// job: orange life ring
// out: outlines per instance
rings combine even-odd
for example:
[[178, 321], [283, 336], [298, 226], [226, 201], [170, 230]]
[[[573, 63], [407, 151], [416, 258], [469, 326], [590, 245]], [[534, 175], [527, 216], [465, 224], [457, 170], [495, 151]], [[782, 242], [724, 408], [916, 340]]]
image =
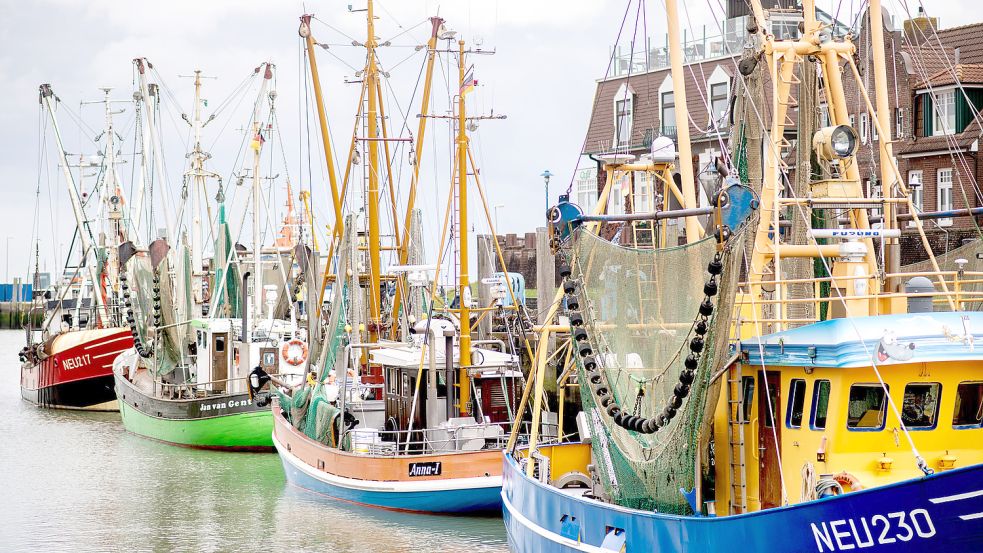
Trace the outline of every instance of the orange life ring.
[[[293, 339], [283, 345], [281, 349], [281, 355], [284, 361], [293, 366], [299, 366], [308, 358], [308, 347], [306, 343], [298, 339]], [[299, 347], [299, 354], [297, 353], [292, 354], [290, 353]]]
[[842, 485], [850, 485], [850, 491], [859, 491], [865, 488], [857, 477], [847, 472], [843, 471], [833, 476], [833, 480]]

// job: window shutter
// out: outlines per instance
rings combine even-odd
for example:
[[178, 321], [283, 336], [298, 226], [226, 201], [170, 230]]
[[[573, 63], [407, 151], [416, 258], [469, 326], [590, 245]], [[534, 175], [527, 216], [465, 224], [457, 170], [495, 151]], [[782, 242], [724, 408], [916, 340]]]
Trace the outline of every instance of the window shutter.
[[962, 132], [969, 124], [972, 118], [970, 110], [965, 96], [957, 89], [955, 93], [956, 125], [954, 132], [957, 133]]
[[922, 111], [923, 129], [922, 136], [933, 136], [933, 111], [931, 95], [926, 93], [922, 95]]

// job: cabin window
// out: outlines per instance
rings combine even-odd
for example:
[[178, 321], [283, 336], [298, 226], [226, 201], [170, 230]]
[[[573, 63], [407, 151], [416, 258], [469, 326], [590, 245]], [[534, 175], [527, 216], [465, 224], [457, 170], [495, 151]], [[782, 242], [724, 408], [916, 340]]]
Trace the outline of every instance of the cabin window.
[[221, 337], [216, 338], [214, 343], [215, 345], [215, 351], [219, 353], [225, 352], [225, 338]]
[[826, 428], [827, 422], [828, 405], [830, 395], [831, 385], [829, 380], [818, 380], [815, 385], [812, 403], [812, 412], [810, 422], [810, 427], [814, 430], [822, 430]]
[[394, 395], [398, 395], [398, 381], [397, 372], [394, 368], [389, 370], [388, 386], [388, 390], [390, 394]]
[[930, 429], [936, 427], [939, 407], [939, 400], [941, 396], [941, 383], [913, 383], [906, 385], [901, 412], [901, 420], [908, 429]]
[[953, 420], [953, 426], [960, 428], [978, 428], [983, 426], [983, 382], [962, 382], [957, 387]]
[[752, 412], [753, 400], [755, 384], [754, 378], [749, 376], [745, 376], [742, 378], [741, 411], [741, 422], [746, 423], [750, 420], [750, 416]]
[[847, 427], [851, 429], [860, 430], [880, 430], [884, 427], [887, 404], [884, 387], [878, 384], [856, 384], [850, 387]]
[[409, 397], [410, 387], [409, 375], [404, 372], [401, 377], [402, 391], [402, 397]]
[[786, 424], [789, 428], [800, 428], [802, 423], [804, 403], [804, 398], [806, 391], [806, 382], [802, 379], [793, 379], [790, 386], [789, 399]]

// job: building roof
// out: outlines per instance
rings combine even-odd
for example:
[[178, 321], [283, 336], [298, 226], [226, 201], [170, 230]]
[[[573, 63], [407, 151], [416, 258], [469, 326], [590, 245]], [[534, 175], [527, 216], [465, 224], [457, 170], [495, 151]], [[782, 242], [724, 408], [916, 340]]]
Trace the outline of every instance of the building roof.
[[953, 142], [959, 150], [968, 150], [976, 140], [980, 138], [981, 134], [979, 126], [974, 122], [963, 132], [948, 136], [944, 135], [921, 137], [910, 140], [895, 142], [896, 154], [900, 157], [915, 157], [919, 154], [926, 154], [932, 152], [947, 152], [953, 149]]
[[915, 88], [920, 89], [932, 87], [937, 87], [955, 84], [983, 84], [983, 63], [977, 63], [973, 64], [959, 64], [943, 68], [926, 79], [916, 82]]

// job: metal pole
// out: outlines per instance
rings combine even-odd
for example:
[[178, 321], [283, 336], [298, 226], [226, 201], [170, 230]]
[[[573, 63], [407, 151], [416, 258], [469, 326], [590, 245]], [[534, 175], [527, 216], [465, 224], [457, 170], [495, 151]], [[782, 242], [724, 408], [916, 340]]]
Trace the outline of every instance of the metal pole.
[[[893, 157], [889, 104], [886, 71], [881, 0], [870, 0], [868, 13], [871, 32], [875, 91], [876, 113], [874, 114], [880, 126], [879, 143], [881, 190], [884, 198], [892, 198], [894, 193], [893, 189], [894, 179], [893, 169], [888, 161]], [[900, 244], [898, 238], [889, 238], [885, 243], [885, 271], [894, 275], [900, 271]], [[890, 203], [884, 203], [884, 216], [885, 226], [889, 228], [897, 228], [896, 207]], [[897, 291], [899, 279], [889, 279], [886, 285], [889, 291]]]
[[373, 0], [367, 2], [367, 37], [366, 42], [367, 58], [366, 84], [368, 99], [367, 126], [369, 158], [365, 169], [369, 171], [368, 180], [367, 216], [368, 234], [370, 284], [369, 288], [370, 310], [369, 332], [370, 342], [378, 340], [381, 321], [380, 291], [381, 287], [381, 246], [379, 206], [380, 202], [379, 178], [378, 131], [377, 125], [378, 113], [378, 70], [375, 57], [376, 39], [374, 33], [374, 11]]
[[[460, 323], [459, 356], [459, 412], [463, 415], [467, 415], [467, 406], [470, 401], [470, 382], [467, 367], [471, 365], [471, 331], [470, 310], [465, 292], [469, 290], [468, 250], [467, 185], [467, 164], [468, 138], [466, 132], [466, 109], [463, 89], [459, 89], [458, 100], [458, 126], [457, 149], [458, 189], [459, 255], [459, 286], [458, 291]], [[466, 71], [465, 62], [464, 40], [458, 41], [459, 49], [458, 67], [459, 73], [458, 84], [463, 85]]]
[[[690, 139], [685, 81], [679, 32], [677, 5], [676, 0], [666, 0], [666, 5], [671, 73], [673, 77], [673, 87], [674, 105], [677, 128], [677, 144], [680, 162], [679, 166], [685, 203], [684, 208], [697, 208], [695, 181], [692, 163], [692, 153]], [[700, 239], [702, 229], [698, 220], [694, 215], [685, 219], [686, 238], [688, 243], [692, 243]]]

